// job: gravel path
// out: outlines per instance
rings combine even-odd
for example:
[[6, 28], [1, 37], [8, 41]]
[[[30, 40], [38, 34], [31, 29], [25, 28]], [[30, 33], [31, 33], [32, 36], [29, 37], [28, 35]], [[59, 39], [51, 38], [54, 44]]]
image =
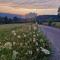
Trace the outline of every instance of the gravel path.
[[53, 54], [51, 56], [50, 60], [60, 60], [60, 29], [51, 27], [41, 25], [39, 26], [44, 33], [47, 38], [51, 43], [52, 44], [52, 48]]

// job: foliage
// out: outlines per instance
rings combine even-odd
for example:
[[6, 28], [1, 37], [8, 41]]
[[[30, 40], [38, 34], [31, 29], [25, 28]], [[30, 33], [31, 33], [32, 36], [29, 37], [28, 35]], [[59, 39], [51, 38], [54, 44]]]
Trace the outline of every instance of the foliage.
[[16, 27], [12, 29], [7, 31], [8, 30], [0, 31], [0, 60], [48, 60], [49, 54], [50, 54], [50, 50], [49, 45], [46, 38], [44, 36], [42, 32], [37, 30], [37, 28], [35, 24], [31, 25], [33, 26], [25, 27], [24, 25], [23, 29], [24, 27], [24, 30], [20, 30], [23, 28], [21, 27]]

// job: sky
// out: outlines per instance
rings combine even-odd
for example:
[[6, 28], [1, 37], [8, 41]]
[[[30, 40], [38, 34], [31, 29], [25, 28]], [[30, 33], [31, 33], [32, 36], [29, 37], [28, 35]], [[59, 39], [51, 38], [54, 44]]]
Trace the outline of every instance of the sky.
[[5, 13], [19, 14], [20, 14], [24, 15], [28, 13], [33, 12], [37, 13], [39, 15], [48, 15], [46, 14], [50, 15], [53, 14], [53, 15], [57, 14], [58, 7], [60, 6], [60, 0], [0, 0], [0, 12]]

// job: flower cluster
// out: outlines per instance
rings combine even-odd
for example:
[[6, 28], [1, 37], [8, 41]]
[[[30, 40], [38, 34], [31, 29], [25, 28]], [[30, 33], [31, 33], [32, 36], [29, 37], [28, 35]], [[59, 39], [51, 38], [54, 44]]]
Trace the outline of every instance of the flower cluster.
[[[35, 60], [35, 58], [38, 54], [38, 56], [42, 54], [39, 53], [41, 52], [44, 57], [42, 58], [47, 57], [45, 55], [49, 55], [50, 53], [50, 51], [46, 48], [47, 42], [41, 32], [42, 31], [38, 31], [36, 26], [35, 25], [31, 31], [30, 26], [29, 28], [29, 32], [22, 32], [18, 31], [21, 30], [19, 28], [15, 30], [12, 30], [10, 33], [10, 35], [9, 33], [7, 37], [6, 35], [4, 40], [1, 40], [4, 42], [0, 42], [0, 47], [1, 55], [0, 53], [1, 60], [3, 59], [10, 60], [31, 60], [31, 58], [35, 57], [34, 58], [33, 60]], [[5, 57], [8, 56], [7, 58]], [[16, 30], [17, 30], [17, 31], [16, 32]], [[6, 38], [7, 38], [7, 39], [6, 40]], [[48, 48], [49, 48], [49, 47], [48, 46]], [[3, 52], [2, 53], [2, 51], [3, 51]], [[44, 53], [44, 56], [43, 54]], [[41, 57], [40, 56], [40, 58], [41, 58]], [[39, 58], [39, 60], [40, 60], [40, 59]], [[44, 60], [44, 59], [43, 58], [43, 60]]]

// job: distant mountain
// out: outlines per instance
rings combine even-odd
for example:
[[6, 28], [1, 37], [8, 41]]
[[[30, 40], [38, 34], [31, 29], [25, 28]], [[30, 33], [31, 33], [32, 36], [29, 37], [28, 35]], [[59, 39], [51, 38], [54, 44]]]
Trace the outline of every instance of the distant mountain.
[[4, 13], [0, 13], [0, 16], [3, 17], [7, 16], [9, 18], [17, 17], [20, 18], [26, 18], [24, 16], [15, 14]]

